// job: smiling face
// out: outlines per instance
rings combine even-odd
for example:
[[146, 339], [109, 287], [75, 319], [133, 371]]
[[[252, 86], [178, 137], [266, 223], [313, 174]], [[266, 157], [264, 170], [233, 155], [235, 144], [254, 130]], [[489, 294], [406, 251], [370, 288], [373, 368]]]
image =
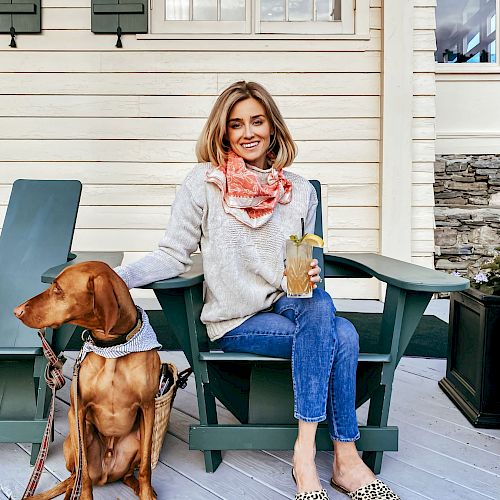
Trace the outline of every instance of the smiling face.
[[227, 127], [227, 138], [234, 153], [243, 158], [248, 163], [261, 169], [266, 169], [266, 157], [269, 148], [271, 137], [271, 126], [264, 107], [259, 101], [253, 98], [247, 98], [236, 103], [233, 107], [228, 118]]

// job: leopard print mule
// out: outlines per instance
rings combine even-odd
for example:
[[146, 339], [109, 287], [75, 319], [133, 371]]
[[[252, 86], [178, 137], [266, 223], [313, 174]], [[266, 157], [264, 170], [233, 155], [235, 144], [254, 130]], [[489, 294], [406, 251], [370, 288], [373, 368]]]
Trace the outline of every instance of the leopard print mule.
[[[295, 500], [330, 500], [326, 490], [324, 488], [320, 490], [302, 492], [295, 495]], [[291, 470], [293, 481], [297, 484], [293, 468]]]
[[325, 489], [314, 491], [313, 491], [298, 493], [295, 496], [295, 500], [329, 500], [328, 494], [327, 493]]
[[354, 500], [401, 500], [399, 496], [394, 493], [387, 485], [378, 479], [367, 485], [363, 486], [352, 492], [350, 492], [336, 483], [331, 478], [330, 483], [333, 488], [345, 494]]

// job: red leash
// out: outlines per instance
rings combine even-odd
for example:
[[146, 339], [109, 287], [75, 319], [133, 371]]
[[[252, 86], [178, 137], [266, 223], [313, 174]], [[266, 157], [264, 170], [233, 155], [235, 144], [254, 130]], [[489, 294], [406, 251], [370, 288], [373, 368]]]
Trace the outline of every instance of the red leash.
[[38, 334], [41, 340], [43, 352], [47, 360], [44, 377], [48, 386], [52, 391], [52, 397], [50, 409], [45, 430], [35, 465], [22, 499], [33, 496], [39, 482], [43, 470], [49, 447], [55, 408], [55, 395], [57, 390], [64, 386], [65, 380], [62, 370], [63, 365], [66, 360], [63, 356], [57, 357], [53, 350], [45, 339], [44, 334], [44, 330], [39, 330]]

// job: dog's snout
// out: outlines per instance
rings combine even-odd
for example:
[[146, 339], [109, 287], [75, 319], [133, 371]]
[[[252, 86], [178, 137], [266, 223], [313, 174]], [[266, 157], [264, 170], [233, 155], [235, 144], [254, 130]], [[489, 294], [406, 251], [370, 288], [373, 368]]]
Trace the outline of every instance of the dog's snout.
[[18, 306], [13, 310], [14, 314], [17, 318], [21, 318], [24, 313], [25, 313], [25, 309], [24, 304], [22, 304]]

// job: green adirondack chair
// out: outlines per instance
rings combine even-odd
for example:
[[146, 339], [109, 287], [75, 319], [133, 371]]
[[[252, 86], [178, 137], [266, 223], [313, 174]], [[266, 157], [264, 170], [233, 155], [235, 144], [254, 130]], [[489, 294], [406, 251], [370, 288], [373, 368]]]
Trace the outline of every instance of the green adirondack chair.
[[[242, 449], [291, 450], [296, 437], [296, 421], [293, 417], [293, 397], [290, 360], [256, 355], [213, 351], [204, 326], [199, 319], [203, 303], [203, 274], [200, 256], [196, 257], [191, 271], [177, 278], [155, 282], [145, 287], [153, 289], [165, 314], [169, 334], [175, 335], [195, 374], [200, 424], [190, 426], [189, 449], [204, 450], [206, 471], [215, 472], [221, 461], [221, 450]], [[397, 427], [387, 425], [394, 372], [434, 292], [463, 290], [469, 286], [468, 280], [374, 254], [323, 254], [322, 249], [315, 249], [315, 256], [318, 260], [324, 278], [375, 277], [388, 284], [378, 345], [376, 351], [360, 353], [357, 375], [357, 407], [370, 399], [367, 425], [360, 427], [361, 438], [356, 443], [359, 450], [363, 450], [363, 459], [375, 473], [380, 473], [383, 451], [397, 451], [398, 439]], [[222, 425], [217, 422], [215, 397], [240, 420], [241, 425]], [[326, 425], [320, 424], [317, 436], [317, 450], [333, 449]], [[315, 232], [322, 236], [321, 205], [317, 211]], [[311, 180], [320, 199], [320, 182]]]
[[42, 272], [48, 268], [67, 261], [72, 241], [81, 191], [81, 182], [74, 180], [16, 180], [13, 186], [0, 238], [0, 442], [33, 442], [31, 461], [32, 465], [36, 458], [46, 424], [50, 392], [47, 387], [43, 375], [46, 363], [36, 331], [24, 326], [13, 314], [13, 308], [28, 298], [43, 291], [47, 287], [41, 281]]

